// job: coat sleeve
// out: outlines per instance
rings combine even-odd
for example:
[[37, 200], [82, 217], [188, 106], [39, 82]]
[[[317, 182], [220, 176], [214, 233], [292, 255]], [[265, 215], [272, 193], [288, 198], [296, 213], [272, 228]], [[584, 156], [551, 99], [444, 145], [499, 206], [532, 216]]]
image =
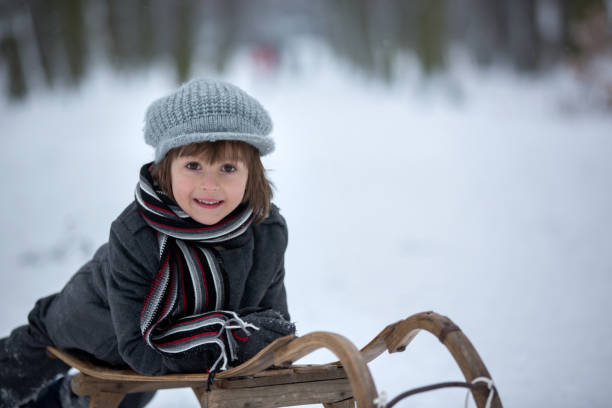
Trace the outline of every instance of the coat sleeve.
[[288, 310], [286, 291], [284, 283], [285, 270], [283, 264], [281, 264], [276, 273], [271, 285], [267, 290], [261, 303], [261, 307], [273, 309], [281, 313], [281, 314], [286, 320], [290, 321], [290, 316]]
[[157, 243], [153, 232], [142, 229], [135, 234], [118, 219], [112, 226], [109, 241], [109, 264], [110, 272], [107, 284], [108, 301], [112, 322], [116, 333], [119, 353], [124, 362], [137, 372], [146, 375], [160, 375], [172, 372], [191, 372], [204, 371], [210, 364], [206, 355], [198, 356], [180, 356], [190, 358], [171, 358], [166, 356], [149, 346], [144, 339], [140, 329], [140, 318], [143, 304], [152, 283], [157, 273], [158, 264], [157, 255]]
[[285, 220], [279, 212], [278, 208], [273, 207], [270, 217], [263, 224], [266, 228], [267, 232], [260, 237], [260, 240], [264, 240], [271, 246], [265, 250], [264, 256], [269, 260], [273, 258], [274, 266], [274, 275], [259, 305], [264, 308], [271, 308], [279, 312], [286, 320], [290, 321], [290, 316], [288, 310], [286, 290], [284, 282], [285, 274], [284, 258], [288, 243], [288, 228]]

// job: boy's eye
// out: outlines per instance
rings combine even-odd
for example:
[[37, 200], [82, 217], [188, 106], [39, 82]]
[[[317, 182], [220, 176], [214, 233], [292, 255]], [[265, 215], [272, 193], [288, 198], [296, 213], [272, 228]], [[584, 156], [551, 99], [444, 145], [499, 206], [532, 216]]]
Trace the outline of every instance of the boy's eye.
[[236, 167], [234, 165], [227, 163], [229, 164], [226, 164], [222, 165], [221, 170], [224, 172], [230, 173], [236, 171]]
[[200, 163], [194, 162], [189, 162], [184, 166], [188, 169], [193, 170], [199, 170], [201, 168], [199, 164]]

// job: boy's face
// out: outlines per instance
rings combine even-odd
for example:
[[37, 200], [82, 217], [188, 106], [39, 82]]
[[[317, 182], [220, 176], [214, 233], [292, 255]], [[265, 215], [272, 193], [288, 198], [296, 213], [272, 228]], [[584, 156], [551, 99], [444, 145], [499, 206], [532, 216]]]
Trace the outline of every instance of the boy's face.
[[174, 159], [170, 168], [173, 195], [178, 205], [193, 219], [201, 224], [210, 225], [216, 224], [233, 211], [243, 200], [248, 177], [248, 169], [243, 161], [220, 160], [210, 165], [202, 155], [184, 155]]

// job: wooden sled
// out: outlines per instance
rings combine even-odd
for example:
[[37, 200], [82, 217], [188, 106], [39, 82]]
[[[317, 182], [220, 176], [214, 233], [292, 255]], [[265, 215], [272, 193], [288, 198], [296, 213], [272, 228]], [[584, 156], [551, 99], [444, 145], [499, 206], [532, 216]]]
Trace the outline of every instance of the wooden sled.
[[[313, 332], [300, 337], [288, 336], [278, 339], [263, 349], [255, 356], [241, 365], [217, 374], [211, 387], [207, 393], [208, 374], [172, 374], [160, 376], [144, 376], [129, 370], [119, 370], [98, 366], [89, 361], [81, 360], [63, 351], [48, 346], [49, 353], [80, 371], [72, 380], [73, 391], [78, 395], [91, 397], [90, 407], [103, 408], [116, 408], [128, 393], [187, 387], [192, 388], [201, 406], [205, 408], [270, 407], [282, 407], [311, 404], [322, 404], [327, 408], [371, 408], [377, 407], [377, 391], [367, 364], [387, 350], [391, 353], [403, 351], [420, 330], [428, 331], [437, 337], [448, 349], [459, 366], [468, 384], [478, 377], [492, 378], [470, 341], [450, 319], [433, 312], [423, 312], [387, 326], [368, 344], [359, 351], [346, 337], [328, 332]], [[338, 358], [339, 362], [317, 365], [294, 365], [293, 362], [320, 348], [328, 349]], [[471, 391], [477, 407], [484, 408], [490, 391], [487, 385], [480, 383]], [[496, 391], [490, 407], [503, 407]]]

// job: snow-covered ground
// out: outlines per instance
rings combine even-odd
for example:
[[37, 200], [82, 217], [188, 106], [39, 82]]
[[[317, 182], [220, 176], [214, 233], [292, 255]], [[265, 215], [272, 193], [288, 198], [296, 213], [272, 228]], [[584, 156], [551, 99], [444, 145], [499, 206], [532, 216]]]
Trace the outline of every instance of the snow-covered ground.
[[[417, 74], [409, 74], [392, 86], [371, 82], [324, 57], [300, 73], [283, 70], [275, 77], [258, 75], [238, 64], [224, 77], [258, 97], [274, 118], [277, 151], [264, 161], [277, 187], [276, 201], [290, 225], [290, 242], [286, 262], [290, 309], [301, 334], [320, 329], [341, 333], [361, 347], [387, 324], [421, 311], [433, 310], [453, 318], [475, 345], [494, 378], [506, 407], [605, 407], [611, 402], [612, 355], [610, 313], [612, 309], [612, 116], [600, 109], [580, 109], [584, 92], [563, 69], [539, 79], [527, 79], [501, 69], [479, 71], [461, 63], [446, 76], [423, 83]], [[140, 165], [153, 157], [142, 138], [142, 117], [148, 102], [174, 88], [166, 69], [159, 67], [134, 75], [121, 75], [101, 67], [94, 71], [79, 90], [38, 91], [23, 103], [12, 105], [0, 101], [0, 173], [3, 196], [0, 211], [0, 257], [5, 264], [0, 274], [0, 337], [23, 322], [36, 299], [60, 289], [69, 276], [105, 241], [110, 223], [131, 200]], [[435, 337], [421, 333], [404, 353], [383, 356], [370, 365], [378, 388], [392, 397], [406, 389], [430, 383], [463, 378], [449, 355]], [[424, 394], [402, 402], [403, 407], [461, 406], [465, 391], [449, 390]], [[197, 407], [194, 397], [187, 391], [160, 391], [151, 407]], [[331, 360], [333, 356], [321, 351], [307, 361]]]

